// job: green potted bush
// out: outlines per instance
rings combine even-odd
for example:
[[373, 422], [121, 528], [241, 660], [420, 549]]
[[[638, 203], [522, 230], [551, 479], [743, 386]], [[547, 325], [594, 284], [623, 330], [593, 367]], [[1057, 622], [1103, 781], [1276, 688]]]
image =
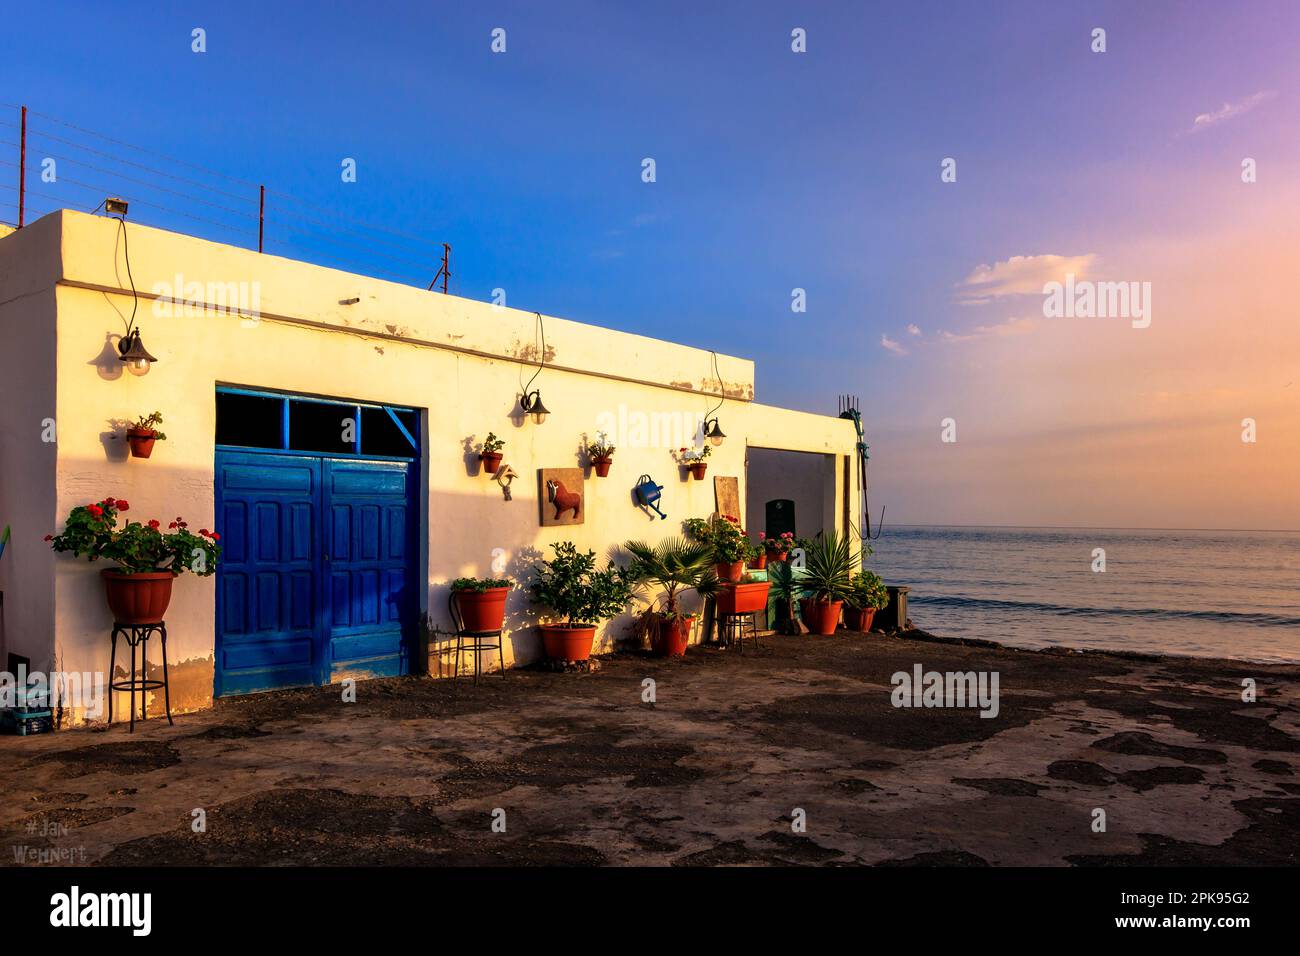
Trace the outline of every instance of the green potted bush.
[[499, 468], [502, 458], [501, 450], [505, 442], [490, 431], [482, 443], [481, 451], [479, 456], [485, 471], [489, 474], [495, 475]]
[[678, 603], [683, 592], [693, 590], [702, 595], [714, 594], [719, 586], [713, 567], [712, 549], [707, 545], [676, 536], [651, 545], [641, 541], [629, 541], [623, 546], [632, 558], [628, 571], [630, 581], [638, 588], [656, 592], [661, 604], [656, 608], [652, 597], [647, 619], [652, 651], [659, 656], [684, 656], [695, 616], [683, 614]]
[[860, 554], [851, 547], [849, 539], [832, 532], [806, 542], [799, 542], [805, 552], [805, 566], [799, 582], [803, 595], [800, 606], [804, 622], [812, 632], [823, 635], [833, 634], [838, 624], [843, 602], [851, 591], [852, 574], [860, 564]]
[[215, 573], [220, 554], [219, 534], [201, 528], [197, 534], [188, 531], [188, 523], [178, 516], [164, 531], [156, 518], [144, 523], [127, 521], [119, 528], [116, 517], [130, 509], [128, 501], [107, 497], [98, 502], [73, 508], [66, 520], [63, 532], [45, 538], [56, 552], [70, 552], [93, 562], [102, 559], [114, 562], [118, 567], [102, 571], [107, 600], [115, 622], [134, 625], [158, 623], [162, 621], [170, 601], [173, 579], [188, 570], [202, 577]]
[[554, 558], [537, 562], [529, 589], [532, 603], [552, 609], [562, 622], [539, 624], [546, 655], [553, 659], [572, 661], [588, 660], [599, 623], [620, 614], [632, 600], [632, 587], [626, 570], [608, 562], [603, 570], [598, 568], [594, 551], [580, 552], [571, 541], [552, 544]]
[[606, 432], [599, 430], [595, 441], [585, 440], [584, 445], [586, 453], [597, 477], [607, 477], [612, 463], [612, 455], [616, 447], [610, 443]]
[[491, 632], [501, 630], [504, 622], [506, 598], [514, 583], [507, 579], [465, 577], [453, 580], [451, 588], [465, 631]]
[[156, 426], [162, 423], [163, 419], [160, 412], [156, 411], [146, 416], [139, 416], [135, 423], [127, 428], [127, 439], [132, 457], [147, 458], [151, 456], [155, 441], [166, 440], [166, 435], [159, 431]]
[[693, 518], [685, 520], [684, 527], [687, 537], [710, 548], [717, 576], [722, 581], [738, 582], [743, 576], [746, 560], [756, 552], [736, 516], [717, 514], [708, 519]]
[[869, 632], [876, 612], [888, 605], [887, 589], [882, 579], [871, 570], [864, 570], [852, 577], [850, 590], [845, 599], [844, 618], [845, 627], [851, 631]]

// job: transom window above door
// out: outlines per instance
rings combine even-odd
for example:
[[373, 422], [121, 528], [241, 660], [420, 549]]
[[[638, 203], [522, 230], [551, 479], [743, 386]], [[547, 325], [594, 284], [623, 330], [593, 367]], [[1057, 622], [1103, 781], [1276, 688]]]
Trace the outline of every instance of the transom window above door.
[[295, 395], [267, 391], [221, 386], [216, 393], [216, 444], [220, 447], [261, 449], [343, 456], [358, 456], [372, 458], [414, 458], [419, 456], [419, 416], [415, 409]]

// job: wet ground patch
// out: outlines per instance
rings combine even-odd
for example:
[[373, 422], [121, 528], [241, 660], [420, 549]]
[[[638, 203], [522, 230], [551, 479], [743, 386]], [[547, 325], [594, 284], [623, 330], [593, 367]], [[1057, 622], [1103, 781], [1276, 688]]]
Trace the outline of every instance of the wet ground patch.
[[1112, 753], [1121, 754], [1159, 757], [1172, 759], [1185, 763], [1205, 765], [1219, 765], [1227, 763], [1227, 756], [1222, 752], [1213, 750], [1178, 746], [1161, 742], [1146, 733], [1129, 731], [1116, 734], [1090, 744], [1093, 748]]
[[69, 750], [51, 752], [40, 758], [59, 764], [62, 772], [68, 776], [77, 777], [98, 773], [129, 775], [148, 773], [169, 767], [180, 762], [180, 755], [169, 742], [146, 740], [137, 740], [101, 744]]

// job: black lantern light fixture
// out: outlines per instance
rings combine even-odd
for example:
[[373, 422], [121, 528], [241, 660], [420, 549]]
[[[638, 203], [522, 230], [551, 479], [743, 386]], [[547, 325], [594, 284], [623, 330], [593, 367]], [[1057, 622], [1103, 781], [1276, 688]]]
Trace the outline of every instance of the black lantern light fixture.
[[526, 416], [531, 416], [535, 424], [543, 424], [550, 412], [541, 399], [539, 390], [531, 389], [533, 383], [545, 366], [545, 357], [546, 349], [543, 320], [539, 312], [536, 312], [537, 326], [540, 336], [539, 366], [522, 390], [522, 394], [519, 401], [520, 407]]
[[116, 219], [119, 224], [118, 231], [123, 247], [128, 278], [131, 284], [133, 303], [131, 317], [127, 324], [127, 331], [118, 341], [119, 360], [133, 376], [142, 376], [147, 374], [156, 358], [143, 345], [138, 327], [134, 326], [138, 308], [138, 294], [135, 288], [130, 266], [129, 249], [125, 219], [128, 209], [128, 201], [115, 197], [108, 197], [100, 205], [108, 215]]
[[703, 429], [703, 437], [710, 441], [713, 446], [721, 446], [726, 436], [720, 427], [719, 421], [715, 414], [722, 406], [725, 392], [718, 364], [716, 351], [711, 351], [714, 371], [718, 382], [719, 392], [719, 402], [706, 414]]
[[138, 376], [142, 376], [148, 373], [152, 363], [157, 360], [143, 345], [138, 328], [133, 328], [129, 333], [121, 338], [118, 344], [118, 349], [120, 353], [120, 360], [131, 374]]

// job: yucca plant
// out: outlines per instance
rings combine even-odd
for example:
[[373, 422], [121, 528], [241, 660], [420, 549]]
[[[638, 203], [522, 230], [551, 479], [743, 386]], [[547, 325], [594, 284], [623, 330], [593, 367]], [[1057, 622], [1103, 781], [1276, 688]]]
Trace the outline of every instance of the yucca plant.
[[852, 547], [849, 539], [834, 532], [821, 534], [805, 544], [805, 564], [804, 573], [799, 583], [805, 596], [822, 603], [843, 600], [853, 591], [852, 576], [860, 564], [860, 553]]
[[715, 594], [718, 588], [718, 581], [713, 566], [713, 553], [711, 545], [689, 541], [681, 537], [667, 538], [654, 545], [641, 541], [627, 541], [623, 548], [633, 557], [627, 572], [630, 580], [642, 590], [656, 590], [662, 602], [661, 616], [672, 619], [680, 616], [679, 599], [682, 592], [692, 590], [702, 595]]

